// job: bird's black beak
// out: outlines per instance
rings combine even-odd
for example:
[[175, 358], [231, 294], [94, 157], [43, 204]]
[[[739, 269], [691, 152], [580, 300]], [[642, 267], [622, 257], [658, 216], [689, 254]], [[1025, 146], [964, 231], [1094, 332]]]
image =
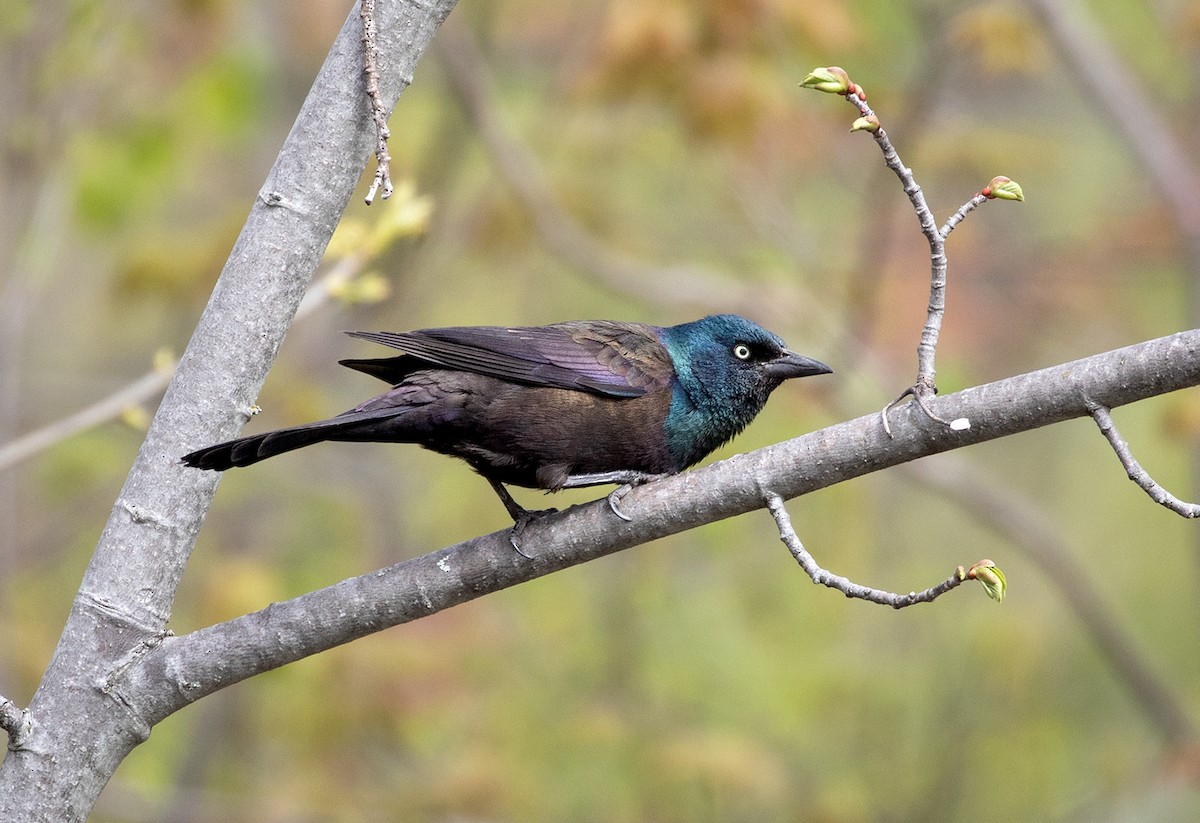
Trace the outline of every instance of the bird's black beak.
[[764, 369], [769, 376], [781, 380], [832, 373], [833, 369], [821, 362], [790, 351], [786, 349], [779, 357], [765, 364]]

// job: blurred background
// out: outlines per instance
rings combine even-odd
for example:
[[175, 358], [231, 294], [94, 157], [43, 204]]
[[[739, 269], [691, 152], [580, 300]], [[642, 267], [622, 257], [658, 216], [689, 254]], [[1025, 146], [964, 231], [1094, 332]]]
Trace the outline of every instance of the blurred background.
[[[907, 200], [869, 135], [847, 133], [856, 111], [839, 98], [797, 88], [810, 68], [839, 64], [862, 86], [941, 222], [997, 173], [1021, 182], [1026, 204], [987, 203], [950, 236], [949, 308], [937, 359], [943, 393], [1196, 326], [1200, 276], [1199, 5], [1195, 0], [987, 2], [796, 0], [498, 0], [461, 4], [441, 31], [391, 120], [396, 196], [367, 209], [356, 196], [262, 393], [251, 432], [329, 416], [376, 392], [376, 382], [336, 366], [337, 359], [378, 353], [339, 331], [614, 318], [669, 324], [728, 309], [750, 315], [838, 374], [785, 386], [723, 457], [877, 410], [912, 382], [928, 291], [928, 250]], [[931, 605], [895, 612], [812, 586], [760, 511], [567, 571], [380, 634], [225, 690], [170, 718], [120, 768], [93, 814], [96, 821], [820, 821], [1181, 821], [1200, 813], [1198, 527], [1153, 504], [1131, 484], [1091, 421], [1080, 420], [847, 483], [789, 503], [801, 538], [823, 566], [871, 586], [909, 592], [939, 582], [957, 565], [990, 556], [1009, 574], [1010, 595], [999, 607], [972, 585]], [[350, 4], [297, 0], [165, 0], [128, 2], [0, 2], [0, 692], [24, 705], [33, 693], [174, 356], [183, 350], [231, 244]], [[179, 634], [508, 524], [491, 490], [460, 463], [410, 448], [341, 444], [305, 450], [226, 477], [177, 599], [172, 625]], [[1194, 500], [1200, 409], [1194, 389], [1114, 412], [1142, 463], [1169, 489]], [[555, 497], [516, 490], [527, 507], [587, 501], [597, 490]]]

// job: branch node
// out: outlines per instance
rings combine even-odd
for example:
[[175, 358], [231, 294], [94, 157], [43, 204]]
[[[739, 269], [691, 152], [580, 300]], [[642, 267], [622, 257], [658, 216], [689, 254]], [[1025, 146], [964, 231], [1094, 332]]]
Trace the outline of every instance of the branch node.
[[18, 750], [23, 748], [28, 737], [32, 730], [32, 716], [28, 709], [22, 709], [10, 700], [0, 696], [0, 726], [9, 736], [8, 749], [13, 750]]

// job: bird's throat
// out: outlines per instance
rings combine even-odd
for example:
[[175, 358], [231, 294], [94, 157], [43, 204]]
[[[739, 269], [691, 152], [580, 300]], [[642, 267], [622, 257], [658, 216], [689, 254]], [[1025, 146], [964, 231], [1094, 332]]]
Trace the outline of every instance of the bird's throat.
[[697, 463], [714, 450], [729, 441], [746, 427], [760, 409], [743, 408], [734, 403], [726, 404], [705, 397], [700, 405], [678, 382], [673, 388], [671, 405], [664, 423], [664, 430], [669, 452], [676, 461], [678, 470], [682, 470]]

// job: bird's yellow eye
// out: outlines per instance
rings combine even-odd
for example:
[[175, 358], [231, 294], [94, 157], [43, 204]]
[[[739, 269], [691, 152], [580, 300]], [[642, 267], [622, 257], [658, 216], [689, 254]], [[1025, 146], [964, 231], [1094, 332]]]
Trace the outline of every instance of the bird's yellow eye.
[[733, 351], [734, 356], [741, 360], [750, 360], [752, 352], [746, 344], [739, 343], [734, 346], [732, 351]]

